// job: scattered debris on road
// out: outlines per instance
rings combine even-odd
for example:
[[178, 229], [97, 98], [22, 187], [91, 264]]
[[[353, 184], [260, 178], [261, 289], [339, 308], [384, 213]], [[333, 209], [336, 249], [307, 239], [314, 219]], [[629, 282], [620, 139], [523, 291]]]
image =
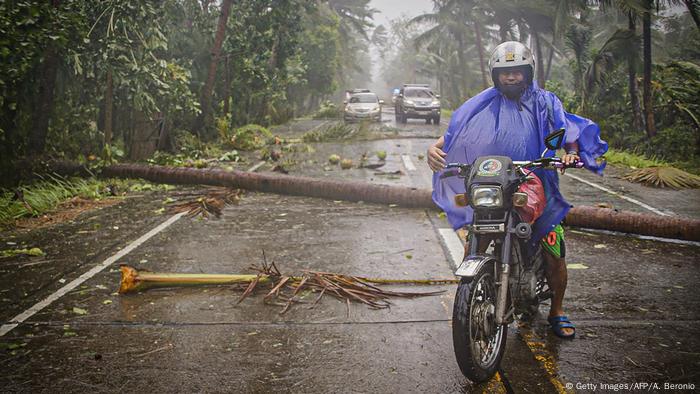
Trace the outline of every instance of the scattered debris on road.
[[176, 213], [181, 212], [186, 212], [188, 217], [194, 217], [201, 214], [203, 217], [207, 217], [211, 214], [218, 218], [226, 205], [230, 205], [237, 204], [241, 197], [243, 191], [239, 189], [221, 188], [207, 188], [202, 195], [196, 196], [193, 200], [173, 204], [171, 211]]
[[4, 250], [0, 251], [0, 258], [7, 257], [13, 257], [18, 255], [37, 256], [44, 256], [45, 254], [40, 248], [35, 247], [29, 248]]
[[659, 187], [663, 188], [668, 187], [675, 189], [700, 188], [700, 176], [695, 175], [672, 167], [650, 167], [636, 170], [624, 176], [623, 179], [633, 182], [641, 183], [650, 186]]

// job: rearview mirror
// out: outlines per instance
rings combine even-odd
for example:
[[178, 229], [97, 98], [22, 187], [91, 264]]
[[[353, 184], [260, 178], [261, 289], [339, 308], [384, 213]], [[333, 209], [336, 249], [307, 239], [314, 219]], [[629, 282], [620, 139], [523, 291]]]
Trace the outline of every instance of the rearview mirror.
[[439, 96], [441, 95], [437, 94], [434, 96], [438, 99], [441, 97]]
[[563, 144], [564, 140], [565, 129], [563, 128], [549, 134], [545, 139], [545, 143], [546, 147], [550, 150], [555, 151], [561, 148]]
[[347, 100], [343, 100], [343, 104], [347, 104]]

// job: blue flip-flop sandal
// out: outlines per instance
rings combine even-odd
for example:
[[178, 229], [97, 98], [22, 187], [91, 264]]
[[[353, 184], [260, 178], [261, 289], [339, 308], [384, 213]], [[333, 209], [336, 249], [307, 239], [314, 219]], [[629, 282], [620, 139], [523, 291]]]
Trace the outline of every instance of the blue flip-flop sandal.
[[[566, 315], [561, 316], [557, 316], [549, 317], [548, 321], [551, 327], [553, 333], [557, 336], [564, 339], [573, 339], [575, 336], [575, 327], [573, 323], [571, 323]], [[566, 334], [561, 330], [564, 328], [570, 328], [574, 331], [570, 334]]]

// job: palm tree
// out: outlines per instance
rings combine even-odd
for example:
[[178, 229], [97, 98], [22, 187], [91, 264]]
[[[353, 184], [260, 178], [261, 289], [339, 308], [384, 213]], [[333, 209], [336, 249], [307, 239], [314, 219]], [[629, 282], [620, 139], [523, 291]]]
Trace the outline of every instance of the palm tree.
[[[601, 6], [606, 7], [614, 6], [628, 15], [628, 27], [630, 31], [636, 30], [636, 16], [640, 14], [642, 18], [643, 68], [643, 99], [645, 128], [647, 136], [652, 139], [656, 134], [656, 129], [652, 101], [653, 103], [651, 82], [652, 76], [652, 51], [651, 22], [652, 12], [658, 7], [665, 4], [670, 5], [681, 5], [681, 0], [668, 0], [664, 1], [660, 0], [603, 0], [598, 2]], [[634, 101], [636, 96], [636, 75], [634, 72], [634, 66], [630, 63], [629, 67], [630, 93], [632, 100], [635, 127], [639, 122], [637, 114], [638, 102]], [[696, 1], [684, 2], [693, 15], [693, 10], [697, 10]]]
[[419, 24], [426, 23], [434, 25], [416, 38], [416, 44], [419, 48], [429, 42], [441, 42], [445, 46], [452, 45], [450, 41], [456, 45], [456, 53], [459, 60], [459, 73], [461, 81], [460, 85], [465, 97], [468, 84], [468, 63], [467, 56], [468, 42], [473, 36], [475, 49], [478, 54], [482, 84], [482, 88], [487, 88], [489, 79], [487, 74], [482, 24], [487, 25], [483, 22], [486, 18], [485, 9], [478, 7], [477, 1], [465, 0], [436, 0], [434, 12], [420, 15], [412, 19], [410, 23]]
[[419, 15], [410, 20], [409, 23], [415, 25], [428, 24], [433, 26], [417, 36], [414, 40], [416, 48], [420, 48], [432, 44], [436, 45], [446, 52], [451, 52], [450, 47], [456, 45], [455, 49], [458, 60], [458, 71], [457, 73], [459, 81], [457, 95], [463, 98], [466, 94], [466, 71], [467, 73], [465, 53], [467, 33], [466, 28], [466, 24], [461, 21], [458, 16], [455, 7], [455, 1], [451, 0], [437, 0], [433, 12]]
[[581, 99], [579, 107], [579, 111], [585, 108], [586, 100], [586, 91], [583, 87], [587, 85], [584, 81], [585, 71], [589, 58], [590, 43], [592, 34], [591, 29], [582, 17], [580, 23], [575, 23], [570, 26], [565, 35], [565, 45], [573, 52], [575, 65], [574, 76], [574, 90], [581, 93]]
[[[632, 126], [635, 131], [641, 130], [644, 126], [644, 121], [639, 100], [639, 90], [637, 78], [637, 71], [641, 62], [639, 57], [640, 41], [636, 31], [636, 22], [639, 14], [644, 10], [641, 6], [639, 0], [605, 0], [596, 2], [604, 12], [610, 9], [625, 15], [628, 23], [628, 30], [630, 33], [625, 44], [619, 46], [625, 50], [628, 72], [628, 91], [630, 98], [630, 110], [632, 114]], [[619, 40], [623, 33], [616, 31], [607, 42]], [[620, 54], [617, 54], [616, 59], [621, 60]], [[600, 52], [609, 53], [609, 50], [603, 51]], [[603, 46], [610, 48], [607, 44]]]
[[621, 63], [631, 61], [634, 63], [638, 63], [638, 38], [633, 31], [621, 28], [614, 32], [597, 52], [593, 57], [585, 72], [585, 82], [582, 86], [585, 93], [590, 94], [596, 85], [600, 86], [605, 83], [605, 76]]
[[643, 98], [645, 118], [645, 126], [647, 135], [650, 139], [656, 135], [656, 129], [652, 104], [651, 77], [652, 79], [652, 58], [651, 35], [651, 14], [655, 4], [655, 0], [646, 0], [644, 10], [642, 15], [643, 27], [643, 63], [644, 67], [643, 92]]
[[213, 89], [215, 80], [217, 67], [221, 53], [221, 49], [224, 41], [230, 8], [232, 4], [232, 0], [223, 0], [221, 7], [221, 13], [219, 17], [217, 29], [213, 45], [211, 51], [211, 61], [209, 66], [207, 78], [201, 93], [201, 113], [194, 124], [194, 129], [198, 134], [204, 126], [209, 120], [211, 112], [211, 105]]
[[698, 28], [699, 30], [700, 28], [700, 2], [697, 1], [699, 0], [683, 0], [684, 3], [695, 23]]
[[586, 0], [518, 0], [514, 1], [494, 0], [488, 6], [493, 16], [492, 22], [500, 26], [501, 38], [503, 42], [506, 38], [508, 29], [513, 25], [518, 26], [520, 42], [526, 42], [528, 35], [531, 35], [537, 63], [537, 80], [543, 86], [549, 78], [554, 55], [558, 50], [556, 49], [570, 24], [572, 16], [586, 9]]
[[370, 0], [328, 0], [327, 6], [331, 13], [335, 15], [339, 21], [340, 45], [341, 47], [340, 54], [342, 58], [340, 65], [338, 79], [346, 85], [349, 81], [349, 75], [355, 72], [362, 72], [361, 59], [357, 55], [361, 52], [365, 52], [368, 43], [370, 42], [369, 31], [373, 26], [372, 17], [377, 10], [369, 7]]
[[639, 42], [636, 30], [636, 15], [630, 10], [627, 11], [628, 23], [628, 30], [633, 33], [634, 39], [633, 46], [634, 52], [628, 56], [628, 81], [630, 100], [630, 104], [632, 108], [633, 122], [633, 127], [634, 131], [638, 131], [643, 128], [644, 122], [642, 117], [641, 108], [639, 100], [639, 91], [636, 71], [638, 67], [639, 60], [638, 52]]

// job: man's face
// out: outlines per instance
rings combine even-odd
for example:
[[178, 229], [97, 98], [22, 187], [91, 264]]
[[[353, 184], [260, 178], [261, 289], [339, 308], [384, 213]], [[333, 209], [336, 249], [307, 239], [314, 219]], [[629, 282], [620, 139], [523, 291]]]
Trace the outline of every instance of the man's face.
[[518, 70], [502, 70], [504, 71], [499, 71], [498, 76], [499, 83], [503, 86], [504, 85], [518, 85], [524, 81], [525, 77], [522, 71]]
[[498, 89], [508, 98], [512, 100], [518, 100], [526, 87], [525, 80], [525, 75], [521, 69], [514, 68], [512, 69], [507, 69], [499, 70], [497, 75], [498, 81]]

